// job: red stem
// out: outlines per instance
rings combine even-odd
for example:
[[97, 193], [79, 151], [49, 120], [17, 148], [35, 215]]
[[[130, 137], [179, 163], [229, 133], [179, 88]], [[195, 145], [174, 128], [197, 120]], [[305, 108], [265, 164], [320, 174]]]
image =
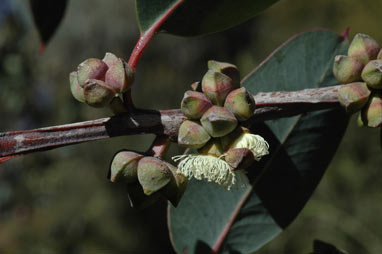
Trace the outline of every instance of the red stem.
[[148, 154], [155, 157], [162, 158], [165, 154], [169, 146], [170, 142], [170, 140], [168, 136], [162, 135], [157, 135], [147, 153]]
[[133, 70], [134, 72], [136, 69], [139, 61], [144, 51], [148, 45], [155, 35], [158, 30], [161, 26], [176, 9], [182, 4], [184, 0], [180, 0], [177, 2], [162, 15], [151, 27], [142, 34], [141, 35], [138, 41], [133, 50], [129, 60], [128, 63]]

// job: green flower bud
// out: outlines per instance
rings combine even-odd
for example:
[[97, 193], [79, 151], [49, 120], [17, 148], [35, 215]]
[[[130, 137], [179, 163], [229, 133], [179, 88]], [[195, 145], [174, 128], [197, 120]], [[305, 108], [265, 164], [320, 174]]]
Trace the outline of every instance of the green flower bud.
[[187, 179], [184, 175], [177, 173], [177, 168], [169, 163], [167, 163], [167, 164], [173, 175], [169, 184], [168, 184], [163, 188], [159, 191], [162, 195], [166, 198], [176, 207], [178, 204], [186, 189], [187, 185]]
[[119, 182], [123, 181], [129, 183], [135, 182], [138, 180], [137, 175], [137, 169], [139, 160], [145, 156], [131, 151], [121, 151], [116, 153], [112, 160], [110, 168], [109, 178], [111, 182]]
[[86, 81], [84, 88], [84, 92], [85, 102], [89, 105], [93, 107], [102, 107], [106, 106], [110, 103], [114, 96], [115, 92], [107, 86], [104, 81], [99, 80], [91, 79]]
[[226, 108], [234, 114], [236, 118], [240, 121], [245, 121], [252, 117], [254, 114], [255, 107], [256, 107], [254, 98], [253, 97], [246, 89], [247, 88], [242, 87], [234, 90], [228, 94], [224, 106]]
[[254, 155], [250, 149], [244, 148], [234, 148], [228, 150], [225, 155], [225, 161], [234, 169], [245, 169], [252, 165], [255, 160]]
[[335, 58], [333, 68], [333, 73], [336, 78], [338, 82], [344, 84], [361, 80], [361, 73], [364, 66], [364, 64], [358, 60], [359, 59], [353, 57], [341, 55], [337, 55]]
[[201, 119], [201, 123], [205, 130], [213, 137], [221, 137], [226, 135], [234, 130], [238, 124], [237, 120], [233, 114], [227, 109], [223, 107], [213, 106], [205, 112]]
[[115, 64], [119, 61], [119, 58], [115, 55], [113, 53], [107, 52], [102, 60], [109, 68]]
[[356, 112], [365, 106], [371, 93], [366, 84], [367, 83], [361, 82], [354, 82], [356, 83], [352, 83], [342, 86], [338, 91], [338, 99], [340, 103], [344, 108], [345, 106], [345, 110], [350, 113], [354, 113]]
[[130, 202], [131, 207], [133, 207], [139, 209], [143, 209], [148, 207], [156, 202], [162, 198], [161, 194], [158, 192], [152, 194], [152, 195], [148, 196], [144, 194], [142, 187], [138, 182], [134, 182], [136, 183], [131, 183], [127, 185], [127, 189], [128, 195]]
[[151, 157], [144, 157], [138, 162], [138, 166], [137, 173], [139, 182], [141, 185], [145, 194], [150, 195], [157, 191], [161, 189], [168, 184], [173, 176], [167, 164], [163, 161], [157, 158]]
[[208, 155], [212, 156], [219, 157], [222, 155], [223, 155], [224, 151], [222, 147], [221, 143], [219, 139], [212, 139], [204, 146], [200, 149], [198, 150], [198, 154], [204, 155]]
[[373, 60], [377, 58], [377, 55], [379, 51], [379, 47], [377, 42], [372, 38], [369, 36], [365, 34], [360, 34], [360, 33], [355, 35], [348, 49], [348, 56], [351, 56], [356, 58], [366, 65], [370, 60]]
[[239, 125], [236, 129], [227, 135], [220, 138], [222, 146], [224, 151], [228, 150], [232, 145], [242, 134], [246, 133], [250, 134], [250, 130], [244, 127], [240, 126]]
[[200, 124], [194, 121], [186, 120], [181, 125], [179, 129], [178, 136], [178, 144], [184, 146], [191, 148], [196, 148], [196, 149], [200, 148], [206, 144], [210, 139], [211, 138], [210, 136]]
[[182, 112], [187, 118], [192, 119], [200, 119], [203, 114], [212, 106], [212, 104], [203, 93], [198, 92], [194, 91], [186, 91], [182, 100], [181, 104], [181, 108]]
[[374, 89], [382, 89], [382, 60], [372, 60], [365, 66], [362, 72], [362, 79], [366, 82], [368, 86]]
[[220, 72], [228, 76], [232, 79], [234, 84], [234, 88], [239, 88], [240, 86], [240, 73], [238, 69], [235, 65], [229, 63], [214, 61], [215, 60], [212, 60], [208, 61], [208, 68], [211, 70], [218, 72]]
[[105, 83], [114, 90], [118, 93], [122, 93], [126, 91], [127, 89], [127, 79], [125, 70], [123, 62], [123, 60], [119, 59], [114, 63], [114, 64], [110, 66], [105, 75]]
[[219, 106], [223, 106], [226, 97], [232, 90], [236, 88], [231, 78], [224, 74], [215, 71], [209, 70], [204, 76], [202, 80], [202, 88], [203, 92], [210, 101], [214, 104]]
[[202, 88], [201, 83], [202, 82], [198, 81], [196, 82], [195, 82], [191, 84], [191, 88], [193, 91], [202, 92]]
[[367, 105], [362, 109], [362, 120], [365, 125], [369, 127], [381, 127], [382, 125], [382, 93], [373, 93], [370, 98]]
[[77, 72], [71, 72], [70, 75], [70, 86], [71, 92], [74, 98], [79, 101], [81, 102], [85, 102], [84, 91], [84, 89], [79, 85]]
[[103, 82], [105, 79], [105, 74], [108, 68], [108, 66], [102, 60], [94, 58], [89, 58], [80, 64], [77, 71], [78, 75], [78, 80], [80, 87], [84, 87], [86, 81], [90, 79], [102, 80]]

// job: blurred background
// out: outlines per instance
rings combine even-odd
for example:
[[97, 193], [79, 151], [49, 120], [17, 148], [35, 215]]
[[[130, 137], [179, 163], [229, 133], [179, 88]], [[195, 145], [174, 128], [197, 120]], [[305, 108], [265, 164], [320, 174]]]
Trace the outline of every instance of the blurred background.
[[[109, 182], [106, 177], [110, 161], [114, 153], [122, 148], [127, 148], [144, 151], [153, 139], [152, 135], [117, 138], [72, 146], [46, 152], [33, 154], [11, 160], [0, 166], [0, 253], [173, 253], [168, 237], [166, 222], [166, 203], [160, 203], [148, 209], [140, 211], [130, 208], [125, 190]], [[106, 51], [127, 59], [139, 36], [135, 17], [133, 1], [103, 0], [84, 0], [70, 1], [63, 21], [43, 54], [39, 53], [39, 41], [37, 32], [34, 28], [27, 0], [0, 0], [0, 132], [28, 129], [100, 118], [112, 114], [106, 109], [93, 109], [74, 100], [70, 94], [68, 75], [80, 62], [91, 57], [102, 58]], [[207, 68], [207, 60], [212, 59], [234, 63], [241, 69], [243, 77], [265, 58], [272, 50], [294, 34], [316, 27], [330, 28], [340, 33], [349, 25], [351, 38], [357, 32], [367, 33], [382, 43], [381, 16], [382, 2], [369, 0], [282, 0], [251, 21], [221, 33], [193, 38], [183, 38], [161, 34], [150, 44], [140, 63], [133, 92], [134, 100], [139, 107], [162, 109], [178, 108], [184, 92], [192, 82], [200, 80]], [[258, 252], [263, 254], [296, 253], [306, 254], [311, 252], [313, 239], [318, 239], [329, 242], [351, 253], [382, 253], [382, 194], [380, 130], [358, 128], [353, 118], [343, 141], [326, 174], [308, 204], [290, 227]]]

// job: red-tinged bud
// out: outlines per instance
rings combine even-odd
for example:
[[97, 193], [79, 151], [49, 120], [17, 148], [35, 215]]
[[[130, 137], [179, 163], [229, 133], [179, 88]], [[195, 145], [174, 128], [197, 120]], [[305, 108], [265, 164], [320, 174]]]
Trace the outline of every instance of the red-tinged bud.
[[215, 60], [212, 60], [208, 61], [208, 68], [211, 70], [218, 72], [220, 72], [228, 76], [233, 80], [234, 86], [235, 88], [239, 88], [240, 86], [240, 73], [238, 69], [235, 65], [229, 63], [214, 61]]
[[93, 107], [104, 107], [108, 105], [112, 100], [114, 96], [115, 92], [107, 86], [104, 82], [100, 80], [90, 79], [91, 80], [87, 80], [84, 87], [84, 91], [85, 103]]
[[362, 120], [365, 125], [366, 126], [375, 128], [376, 127], [382, 127], [382, 93], [373, 93], [370, 98], [368, 103], [362, 110]]
[[70, 86], [71, 92], [74, 98], [79, 101], [81, 102], [85, 102], [84, 91], [84, 89], [79, 85], [77, 72], [71, 72], [70, 75]]
[[179, 129], [178, 136], [178, 143], [179, 145], [197, 149], [202, 147], [203, 146], [209, 141], [211, 137], [210, 136], [200, 124], [194, 121], [186, 120], [181, 125]]
[[191, 84], [191, 88], [193, 91], [202, 92], [202, 86], [200, 81], [196, 81], [198, 82], [195, 82]]
[[139, 182], [141, 185], [145, 194], [150, 195], [156, 192], [161, 189], [165, 186], [171, 181], [172, 175], [171, 171], [168, 166], [165, 162], [157, 158], [151, 157], [145, 157], [140, 159], [138, 165], [137, 173]]
[[130, 183], [138, 181], [137, 174], [137, 169], [139, 160], [145, 156], [131, 151], [121, 151], [116, 153], [112, 161], [110, 168], [109, 178], [111, 182], [123, 182]]
[[227, 163], [234, 169], [245, 169], [252, 165], [252, 164], [255, 160], [254, 156], [251, 150], [246, 148], [235, 148], [233, 149], [229, 149], [226, 153], [224, 158]]
[[181, 104], [181, 108], [182, 112], [187, 118], [192, 119], [200, 119], [203, 114], [211, 107], [212, 107], [212, 104], [203, 93], [198, 92], [194, 91], [186, 91], [182, 100]]
[[372, 38], [369, 36], [365, 34], [360, 34], [360, 33], [355, 35], [348, 49], [348, 55], [356, 58], [366, 65], [370, 60], [373, 60], [377, 58], [378, 53], [380, 49], [377, 42]]
[[345, 109], [348, 113], [354, 113], [356, 112], [365, 106], [371, 93], [366, 84], [367, 83], [361, 82], [354, 82], [356, 83], [352, 83], [345, 85], [343, 85], [338, 91], [338, 99], [340, 103]]
[[333, 68], [333, 73], [339, 83], [344, 84], [362, 80], [361, 79], [361, 73], [364, 66], [364, 64], [356, 58], [354, 57], [341, 55], [337, 55], [335, 58]]
[[226, 99], [224, 106], [226, 108], [234, 114], [236, 118], [240, 121], [245, 121], [252, 117], [254, 114], [255, 107], [256, 107], [254, 98], [253, 97], [246, 89], [247, 88], [242, 87], [234, 90], [229, 93]]
[[226, 135], [233, 131], [236, 127], [238, 123], [234, 115], [226, 108], [217, 106], [214, 106], [207, 110], [204, 114], [201, 119], [201, 123], [205, 130], [213, 137], [221, 137]]
[[382, 89], [382, 60], [372, 60], [365, 66], [362, 72], [362, 78], [367, 84], [370, 88], [377, 89]]
[[202, 82], [202, 88], [203, 92], [210, 101], [214, 104], [219, 106], [223, 106], [226, 97], [232, 90], [236, 88], [231, 78], [224, 74], [211, 70], [209, 70], [204, 76]]
[[89, 58], [80, 64], [77, 71], [78, 75], [78, 80], [80, 87], [84, 87], [86, 81], [90, 79], [102, 80], [103, 82], [105, 79], [105, 74], [108, 69], [108, 66], [102, 60], [94, 58]]

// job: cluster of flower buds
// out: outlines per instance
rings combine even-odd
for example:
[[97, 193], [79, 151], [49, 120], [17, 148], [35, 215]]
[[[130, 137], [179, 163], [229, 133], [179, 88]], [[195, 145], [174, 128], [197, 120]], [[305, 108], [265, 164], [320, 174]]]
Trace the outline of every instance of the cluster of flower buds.
[[177, 173], [176, 167], [167, 162], [155, 157], [147, 156], [131, 151], [120, 151], [114, 155], [110, 168], [109, 176], [110, 182], [119, 182], [127, 185], [127, 189], [130, 202], [133, 207], [142, 208], [146, 207], [161, 198], [164, 198], [168, 200], [176, 207], [185, 190], [187, 183], [187, 179], [182, 175]]
[[192, 90], [185, 92], [181, 105], [181, 111], [188, 119], [181, 124], [178, 134], [178, 144], [184, 147], [198, 149], [198, 154], [175, 156], [174, 160], [179, 160], [178, 172], [188, 177], [194, 177], [198, 179], [204, 179], [222, 185], [228, 189], [236, 182], [236, 176], [243, 178], [239, 169], [244, 169], [251, 165], [253, 161], [258, 160], [264, 155], [268, 154], [268, 144], [262, 137], [250, 133], [239, 126], [240, 122], [246, 121], [253, 116], [255, 108], [255, 101], [253, 97], [244, 87], [240, 87], [240, 74], [236, 66], [228, 63], [208, 61], [208, 70], [201, 82], [196, 82], [191, 85]]
[[340, 102], [350, 114], [360, 111], [358, 119], [360, 125], [371, 127], [382, 127], [382, 51], [376, 41], [368, 35], [362, 34], [356, 34], [351, 43], [348, 49], [348, 56], [340, 55], [336, 56], [334, 61], [333, 72], [339, 83], [346, 85], [339, 89], [338, 96]]
[[93, 107], [103, 107], [110, 104], [114, 97], [118, 96], [131, 88], [134, 78], [134, 73], [130, 66], [122, 59], [117, 57], [111, 53], [106, 53], [104, 59], [90, 58], [81, 63], [78, 67], [76, 71], [70, 73], [70, 86], [72, 94], [74, 98]]

